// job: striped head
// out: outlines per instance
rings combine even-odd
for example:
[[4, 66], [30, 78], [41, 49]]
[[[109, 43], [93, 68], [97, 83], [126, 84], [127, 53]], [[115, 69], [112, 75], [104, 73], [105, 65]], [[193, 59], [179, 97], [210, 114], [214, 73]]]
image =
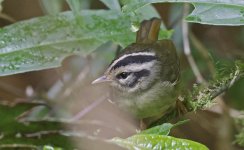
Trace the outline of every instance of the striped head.
[[155, 52], [145, 51], [137, 51], [139, 52], [126, 53], [120, 56], [113, 61], [110, 65], [106, 71], [103, 76], [93, 81], [93, 83], [97, 83], [101, 82], [110, 81], [110, 85], [116, 90], [118, 90], [124, 93], [125, 92], [132, 93], [140, 91], [145, 90], [151, 86], [160, 75], [160, 62], [158, 58], [157, 57]]
[[175, 99], [174, 97], [173, 90], [179, 78], [180, 73], [179, 62], [174, 44], [171, 40], [163, 39], [165, 40], [158, 40], [158, 36], [160, 27], [160, 19], [152, 18], [152, 19], [143, 21], [137, 33], [136, 42], [126, 47], [123, 51], [109, 66], [102, 77], [96, 79], [93, 83], [109, 82], [112, 88], [112, 100], [116, 101], [121, 107], [131, 112], [140, 118], [145, 118], [159, 114], [161, 114], [169, 108], [173, 104]]

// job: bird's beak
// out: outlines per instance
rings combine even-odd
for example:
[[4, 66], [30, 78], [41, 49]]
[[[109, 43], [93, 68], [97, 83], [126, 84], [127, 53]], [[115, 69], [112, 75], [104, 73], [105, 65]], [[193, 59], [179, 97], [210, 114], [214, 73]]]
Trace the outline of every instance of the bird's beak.
[[101, 83], [110, 81], [112, 80], [108, 79], [108, 77], [104, 75], [105, 76], [102, 76], [94, 80], [92, 83], [93, 84]]

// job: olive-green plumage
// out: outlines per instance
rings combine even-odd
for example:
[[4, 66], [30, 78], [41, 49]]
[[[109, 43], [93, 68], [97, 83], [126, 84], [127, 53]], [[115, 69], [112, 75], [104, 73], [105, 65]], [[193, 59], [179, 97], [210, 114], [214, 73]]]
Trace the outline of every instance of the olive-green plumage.
[[158, 36], [160, 27], [160, 20], [156, 18], [152, 18], [151, 20], [146, 20], [142, 22], [139, 30], [137, 33], [136, 43], [134, 43], [125, 48], [110, 65], [102, 77], [94, 81], [94, 83], [108, 81], [112, 88], [112, 100], [116, 102], [119, 106], [135, 115], [137, 118], [146, 118], [156, 116], [166, 112], [168, 108], [174, 104], [176, 99], [174, 88], [179, 78], [180, 73], [179, 62], [175, 47], [171, 40], [158, 40]]

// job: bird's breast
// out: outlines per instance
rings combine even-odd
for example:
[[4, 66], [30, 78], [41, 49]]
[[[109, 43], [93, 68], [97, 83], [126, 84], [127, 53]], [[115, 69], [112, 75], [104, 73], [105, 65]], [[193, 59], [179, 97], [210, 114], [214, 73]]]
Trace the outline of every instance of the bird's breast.
[[119, 107], [123, 109], [128, 111], [134, 115], [139, 118], [145, 118], [154, 116], [164, 112], [175, 103], [175, 98], [173, 94], [173, 87], [171, 83], [169, 82], [157, 82], [155, 85], [148, 90], [135, 93], [128, 93], [119, 91], [115, 91], [114, 90], [112, 99], [117, 103]]

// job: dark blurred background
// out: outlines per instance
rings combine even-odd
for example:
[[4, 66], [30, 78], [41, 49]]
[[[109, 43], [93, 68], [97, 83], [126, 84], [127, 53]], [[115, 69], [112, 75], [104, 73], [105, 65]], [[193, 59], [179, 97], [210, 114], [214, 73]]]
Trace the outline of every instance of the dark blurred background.
[[[91, 81], [101, 74], [102, 72], [115, 55], [117, 47], [114, 43], [108, 42], [103, 45], [90, 55], [85, 57], [79, 56], [72, 56], [64, 60], [62, 67], [7, 76], [0, 78], [0, 100], [12, 101], [21, 99], [26, 101], [37, 100], [47, 101], [52, 107], [52, 111], [47, 114], [51, 116], [57, 116], [63, 118], [68, 118], [79, 119], [84, 122], [84, 126], [81, 127], [84, 132], [104, 138], [121, 137], [126, 137], [135, 133], [139, 125], [139, 122], [120, 110], [102, 97], [106, 91], [106, 87], [96, 86], [90, 86]], [[223, 63], [233, 63], [234, 60], [244, 58], [244, 27], [240, 26], [234, 27], [219, 26], [195, 24], [189, 24], [190, 30], [190, 38], [192, 52], [195, 59], [202, 74], [207, 81], [212, 79], [216, 70], [216, 66]], [[174, 129], [171, 135], [178, 137], [185, 138], [197, 141], [207, 145], [211, 149], [242, 149], [232, 145], [235, 131], [232, 128], [232, 124], [228, 116], [218, 114], [222, 107], [214, 107], [213, 109], [191, 113], [182, 118], [191, 118], [190, 122]], [[182, 16], [183, 4], [161, 4], [152, 5], [158, 10], [167, 29], [173, 29], [174, 31], [172, 38], [177, 47], [178, 53], [181, 59], [182, 81], [185, 88], [191, 90], [193, 84], [196, 80], [183, 53], [182, 32], [181, 28], [183, 15]], [[19, 21], [41, 16], [45, 15], [41, 6], [39, 0], [5, 0], [3, 3], [3, 9], [2, 13], [7, 15], [11, 19], [7, 19], [3, 17], [0, 18], [0, 26], [3, 27]], [[244, 79], [240, 79], [222, 98], [227, 106], [239, 110], [244, 110]], [[100, 1], [93, 0], [87, 2], [86, 8], [94, 9], [107, 9]], [[69, 10], [68, 4], [64, 4], [62, 11]], [[103, 58], [99, 57], [101, 53], [108, 54]], [[43, 115], [37, 114], [32, 114], [40, 117]]]

